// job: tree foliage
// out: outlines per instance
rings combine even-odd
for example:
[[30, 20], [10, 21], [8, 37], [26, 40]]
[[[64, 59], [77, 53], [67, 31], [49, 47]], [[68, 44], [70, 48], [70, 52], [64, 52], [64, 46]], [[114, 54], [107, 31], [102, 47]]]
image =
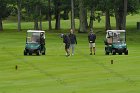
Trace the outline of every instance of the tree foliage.
[[[96, 20], [100, 22], [102, 14], [105, 14], [106, 22], [105, 21], [106, 29], [111, 29], [110, 18], [110, 16], [115, 16], [116, 22], [116, 29], [122, 29], [122, 25], [125, 19], [123, 19], [124, 17], [124, 0], [74, 0], [74, 13], [76, 18], [79, 18], [80, 25], [79, 27], [79, 31], [86, 32], [88, 28], [88, 26], [90, 27], [90, 29], [94, 29], [94, 21], [96, 21]], [[55, 28], [56, 29], [61, 29], [61, 23], [60, 25], [61, 19], [68, 20], [70, 19], [69, 15], [71, 10], [71, 0], [21, 0], [21, 16], [22, 20], [27, 21], [34, 21], [35, 25], [35, 29], [41, 29], [42, 22], [43, 18], [47, 18], [43, 20], [49, 21], [49, 29], [51, 29], [51, 21], [53, 16], [56, 21]], [[0, 29], [2, 29], [2, 20], [10, 15], [18, 16], [17, 14], [18, 8], [17, 0], [0, 0]], [[128, 1], [127, 6], [127, 14], [134, 14], [139, 12], [140, 4], [140, 0], [126, 0]], [[90, 20], [89, 25], [88, 25], [87, 20], [88, 19], [87, 14], [88, 13], [90, 13]], [[38, 23], [38, 22], [40, 22], [40, 27]]]
[[8, 5], [8, 1], [4, 0], [0, 0], [0, 31], [4, 30], [3, 29], [2, 21], [3, 19], [8, 17], [11, 13], [12, 9], [12, 6]]

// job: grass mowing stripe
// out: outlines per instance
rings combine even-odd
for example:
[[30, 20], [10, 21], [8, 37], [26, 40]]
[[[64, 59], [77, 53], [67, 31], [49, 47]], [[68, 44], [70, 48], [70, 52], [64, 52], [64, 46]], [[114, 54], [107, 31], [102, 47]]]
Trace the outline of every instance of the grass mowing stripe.
[[[58, 83], [63, 85], [67, 85], [67, 83], [62, 79], [58, 77], [56, 77], [52, 74], [48, 73], [48, 72], [43, 70], [35, 65], [22, 58], [18, 57], [18, 55], [16, 55], [13, 53], [8, 51], [8, 52], [5, 53], [12, 55], [11, 56], [16, 58], [17, 60], [21, 61], [22, 59], [23, 63], [27, 64], [33, 68], [33, 69], [38, 71], [40, 73], [46, 76], [48, 76], [52, 79], [53, 79]], [[6, 51], [7, 51], [5, 47], [4, 49]]]
[[[94, 61], [93, 60], [93, 56], [89, 57], [88, 56], [88, 60], [93, 62], [97, 65], [101, 67], [105, 70], [111, 74], [112, 74], [117, 77], [118, 77], [127, 82], [129, 82], [127, 83], [131, 86], [136, 86], [136, 82], [133, 80], [123, 75], [108, 67], [104, 64], [100, 62], [99, 64], [98, 60]], [[80, 51], [77, 49], [78, 52], [83, 55], [84, 59], [86, 55], [81, 51]], [[95, 56], [96, 56], [96, 55], [95, 54]]]

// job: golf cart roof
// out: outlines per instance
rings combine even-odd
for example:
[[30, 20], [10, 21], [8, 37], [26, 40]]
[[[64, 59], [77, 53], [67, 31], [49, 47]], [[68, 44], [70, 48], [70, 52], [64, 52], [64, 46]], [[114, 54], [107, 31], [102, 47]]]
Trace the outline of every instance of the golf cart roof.
[[39, 30], [27, 30], [27, 32], [37, 32], [41, 33], [41, 32], [45, 33], [45, 31]]
[[105, 32], [114, 32], [112, 33], [121, 32], [125, 32], [125, 30], [108, 30]]

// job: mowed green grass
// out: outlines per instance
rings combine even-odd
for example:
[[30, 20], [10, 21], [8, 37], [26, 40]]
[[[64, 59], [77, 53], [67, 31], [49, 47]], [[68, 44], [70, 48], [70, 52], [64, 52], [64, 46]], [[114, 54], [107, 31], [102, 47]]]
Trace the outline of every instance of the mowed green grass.
[[[4, 32], [0, 32], [0, 38], [1, 36], [0, 43], [0, 93], [139, 93], [140, 91], [139, 86], [140, 88], [140, 36], [140, 32], [135, 30], [130, 27], [127, 33], [127, 42], [129, 53], [129, 55], [108, 55], [108, 56], [104, 54], [104, 45], [103, 40], [105, 36], [103, 29], [98, 29], [95, 31], [97, 36], [96, 45], [96, 55], [89, 56], [89, 50], [87, 38], [87, 34], [80, 34], [76, 33], [78, 42], [77, 46], [76, 44], [75, 54], [74, 56], [66, 57], [65, 56], [64, 46], [63, 45], [62, 40], [59, 36], [60, 33], [46, 32], [46, 42], [47, 54], [44, 56], [23, 56], [23, 52], [25, 45], [26, 30], [19, 32], [12, 30], [12, 28], [9, 24], [9, 30], [6, 30]], [[113, 60], [115, 64], [111, 64], [111, 60]], [[18, 67], [17, 71], [15, 68], [16, 64]], [[4, 27], [8, 29], [8, 26], [6, 26], [8, 23]], [[11, 23], [12, 26], [16, 23]], [[100, 26], [103, 27], [103, 25]]]

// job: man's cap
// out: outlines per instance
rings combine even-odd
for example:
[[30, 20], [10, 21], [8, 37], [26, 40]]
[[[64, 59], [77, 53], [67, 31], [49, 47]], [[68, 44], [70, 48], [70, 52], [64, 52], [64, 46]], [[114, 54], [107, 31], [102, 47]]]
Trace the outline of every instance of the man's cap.
[[60, 37], [63, 38], [64, 34], [60, 34]]
[[92, 29], [90, 32], [91, 33], [93, 33]]
[[91, 27], [90, 32], [91, 33], [93, 33], [93, 29]]
[[43, 35], [43, 33], [39, 33], [42, 35]]

